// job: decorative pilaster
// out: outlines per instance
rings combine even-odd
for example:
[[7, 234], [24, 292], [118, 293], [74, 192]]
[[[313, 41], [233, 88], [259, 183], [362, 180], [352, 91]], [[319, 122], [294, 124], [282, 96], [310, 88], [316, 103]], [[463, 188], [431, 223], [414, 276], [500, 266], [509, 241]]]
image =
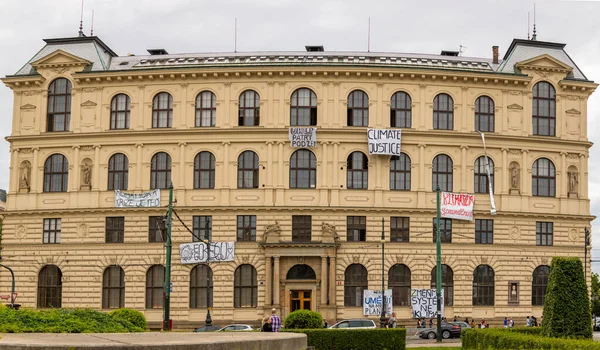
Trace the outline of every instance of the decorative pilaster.
[[336, 258], [334, 257], [330, 257], [329, 276], [329, 305], [336, 305], [336, 289], [335, 291], [336, 285]]
[[321, 257], [322, 262], [321, 271], [321, 306], [323, 306], [327, 304], [328, 289], [328, 276], [327, 261], [327, 257]]
[[179, 157], [179, 182], [176, 187], [176, 188], [180, 189], [184, 189], [185, 187], [185, 150], [187, 143], [185, 142], [179, 142], [178, 144], [180, 148]]
[[521, 195], [526, 196], [524, 195], [529, 195], [531, 192], [531, 179], [528, 181], [528, 174], [532, 173], [531, 172], [531, 169], [528, 164], [528, 154], [529, 150], [525, 149], [521, 149], [522, 154], [521, 177]]
[[461, 192], [467, 192], [467, 182], [468, 178], [472, 178], [471, 177], [467, 175], [467, 161], [466, 152], [469, 147], [465, 145], [461, 145], [460, 147], [461, 151], [461, 185], [460, 183]]
[[327, 180], [328, 178], [328, 141], [323, 141], [319, 143], [322, 145], [322, 165], [320, 170], [321, 174], [321, 180], [317, 187], [319, 187], [323, 189], [329, 187], [329, 184]]
[[273, 299], [274, 305], [281, 305], [280, 302], [280, 257], [275, 255], [274, 260], [274, 265], [273, 270], [274, 268], [273, 277]]
[[[39, 149], [40, 148], [37, 147], [33, 148], [34, 153], [33, 154], [33, 162], [31, 174], [31, 192], [36, 193], [43, 191], [43, 187], [40, 187], [40, 185], [38, 182], [38, 176], [39, 172], [40, 172], [38, 168], [39, 164], [38, 157], [39, 159]], [[43, 169], [42, 171], [42, 179], [43, 177]]]
[[[98, 191], [99, 189], [99, 173], [100, 155], [100, 151], [101, 145], [95, 144], [97, 145], [93, 145], [94, 151], [94, 163], [92, 169], [93, 180], [92, 181], [92, 190]], [[79, 173], [79, 170], [77, 170], [77, 173]]]
[[222, 177], [223, 181], [222, 188], [227, 189], [229, 189], [230, 185], [229, 186], [230, 179], [229, 172], [230, 164], [229, 151], [229, 147], [231, 143], [228, 141], [224, 141], [223, 143], [222, 141], [223, 149], [223, 167], [222, 171], [223, 171]]
[[567, 152], [560, 152], [561, 158], [560, 176], [558, 176], [557, 187], [557, 193], [560, 198], [566, 198], [568, 195], [568, 180], [569, 178], [567, 169], [566, 160]]
[[281, 188], [285, 187], [284, 186], [284, 162], [283, 151], [283, 147], [285, 143], [284, 141], [279, 141], [278, 143], [277, 141], [278, 149], [278, 181], [276, 187]]
[[417, 177], [418, 179], [418, 191], [425, 191], [425, 161], [424, 150], [426, 146], [425, 144], [418, 144], [419, 150], [419, 172]]
[[[141, 190], [143, 186], [142, 173], [142, 168], [143, 164], [142, 159], [142, 151], [143, 145], [144, 144], [140, 143], [135, 144], [135, 145], [137, 149], [136, 170], [136, 175], [137, 177], [135, 183], [135, 187], [133, 187], [137, 190]], [[128, 186], [129, 188], [133, 186]]]
[[71, 190], [76, 191], [79, 189], [80, 177], [79, 165], [80, 159], [80, 146], [78, 145], [76, 145], [71, 147], [74, 151], [73, 164], [77, 170], [73, 172], [72, 177], [70, 183]]
[[272, 290], [273, 286], [273, 282], [271, 279], [272, 274], [271, 257], [266, 257], [265, 260], [266, 273], [265, 280], [265, 296], [264, 305], [272, 305], [273, 301], [271, 295]]
[[265, 142], [267, 146], [267, 161], [266, 182], [266, 187], [268, 188], [272, 188], [273, 186], [272, 178], [273, 162], [273, 147], [274, 141], [268, 141], [266, 142]]
[[500, 187], [500, 194], [504, 194], [508, 193], [508, 189], [510, 188], [508, 172], [510, 171], [508, 162], [508, 153], [509, 149], [507, 148], [502, 148], [502, 170], [500, 173], [500, 180], [501, 178]]

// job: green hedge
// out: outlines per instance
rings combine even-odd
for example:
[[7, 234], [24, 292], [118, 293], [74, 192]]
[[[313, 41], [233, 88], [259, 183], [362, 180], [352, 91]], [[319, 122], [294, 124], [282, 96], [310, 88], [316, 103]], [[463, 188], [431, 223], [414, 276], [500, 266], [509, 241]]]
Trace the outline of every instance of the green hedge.
[[320, 313], [314, 311], [306, 310], [299, 309], [290, 313], [285, 319], [284, 324], [285, 329], [317, 329], [323, 327], [323, 321], [322, 317]]
[[0, 333], [114, 333], [141, 332], [145, 330], [124, 319], [117, 320], [113, 318], [105, 313], [89, 309], [59, 309], [43, 310], [25, 309], [15, 310], [2, 306], [0, 309]]
[[147, 327], [147, 321], [143, 313], [132, 309], [122, 308], [113, 311], [107, 314], [117, 321], [124, 320], [129, 322], [135, 326], [146, 331]]
[[461, 336], [463, 349], [476, 349], [480, 350], [497, 349], [538, 349], [591, 350], [593, 349], [600, 350], [600, 342], [595, 342], [591, 340], [586, 340], [544, 337], [533, 333], [541, 333], [539, 328], [531, 327], [530, 328], [506, 329], [467, 329], [463, 330]]
[[315, 347], [316, 350], [355, 350], [374, 349], [401, 350], [406, 348], [406, 330], [397, 328], [395, 329], [381, 329], [314, 329], [292, 330], [284, 330], [287, 332], [303, 333], [307, 335], [307, 345]]

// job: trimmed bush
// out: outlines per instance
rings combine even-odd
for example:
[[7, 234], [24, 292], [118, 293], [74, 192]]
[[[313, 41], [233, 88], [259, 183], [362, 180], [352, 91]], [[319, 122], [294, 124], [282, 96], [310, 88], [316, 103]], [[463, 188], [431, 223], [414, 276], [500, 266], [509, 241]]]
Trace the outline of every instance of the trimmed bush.
[[118, 321], [119, 320], [124, 320], [129, 322], [135, 326], [143, 330], [147, 330], [147, 321], [143, 313], [132, 309], [123, 308], [119, 309], [113, 311], [108, 314], [110, 316], [114, 319]]
[[401, 328], [391, 329], [320, 329], [284, 330], [287, 332], [293, 332], [307, 334], [307, 345], [315, 347], [316, 350], [353, 350], [376, 349], [402, 350], [406, 348], [406, 330]]
[[145, 330], [124, 319], [116, 320], [105, 313], [89, 309], [62, 309], [40, 310], [26, 309], [14, 310], [3, 306], [0, 310], [0, 333], [108, 333], [141, 332]]
[[292, 312], [285, 318], [284, 325], [285, 329], [316, 329], [323, 328], [323, 320], [321, 314], [317, 312], [308, 310], [297, 310]]
[[490, 329], [466, 329], [462, 331], [461, 337], [463, 349], [476, 349], [480, 350], [497, 349], [548, 349], [581, 350], [600, 350], [600, 342], [595, 342], [591, 340], [558, 338], [546, 337], [538, 335], [522, 333], [522, 329], [509, 330], [505, 329], [492, 328]]
[[591, 310], [587, 287], [585, 282], [582, 263], [579, 258], [570, 258], [554, 257], [551, 264], [548, 287], [546, 291], [543, 314], [542, 334], [547, 337], [579, 338], [588, 339], [592, 338]]

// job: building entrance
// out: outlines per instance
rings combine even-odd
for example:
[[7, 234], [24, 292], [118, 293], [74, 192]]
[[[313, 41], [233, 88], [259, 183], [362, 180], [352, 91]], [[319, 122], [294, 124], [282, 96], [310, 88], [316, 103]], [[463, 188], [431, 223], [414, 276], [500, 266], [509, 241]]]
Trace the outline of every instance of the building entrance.
[[306, 310], [311, 310], [312, 306], [312, 290], [291, 290], [291, 305], [290, 312], [301, 309]]

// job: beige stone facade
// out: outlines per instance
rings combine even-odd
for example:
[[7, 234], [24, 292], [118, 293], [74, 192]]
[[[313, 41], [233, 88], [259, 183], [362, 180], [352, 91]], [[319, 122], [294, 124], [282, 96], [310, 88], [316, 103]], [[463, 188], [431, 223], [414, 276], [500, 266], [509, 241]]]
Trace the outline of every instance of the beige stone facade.
[[[76, 55], [68, 41], [47, 44], [45, 55], [29, 62], [35, 70], [2, 79], [14, 92], [13, 132], [8, 138], [11, 145], [10, 185], [2, 236], [2, 262], [15, 270], [19, 303], [33, 308], [38, 305], [38, 274], [45, 265], [56, 265], [62, 271], [62, 307], [103, 308], [103, 273], [108, 266], [120, 265], [124, 272], [124, 306], [143, 311], [154, 326], [162, 319], [162, 309], [146, 308], [146, 274], [150, 266], [165, 263], [164, 243], [149, 243], [149, 216], [165, 215], [169, 190], [161, 190], [161, 208], [114, 208], [114, 191], [108, 189], [109, 158], [120, 152], [128, 158], [128, 193], [141, 193], [151, 190], [152, 156], [161, 151], [172, 157], [171, 174], [178, 215], [191, 229], [194, 215], [212, 216], [212, 241], [237, 241], [237, 215], [256, 215], [256, 242], [236, 242], [233, 262], [210, 262], [213, 275], [213, 322], [259, 322], [264, 311], [276, 307], [284, 317], [292, 308], [291, 296], [297, 291], [310, 291], [310, 307], [330, 321], [363, 316], [361, 306], [345, 306], [345, 271], [351, 264], [361, 264], [368, 271], [368, 289], [381, 289], [381, 242], [382, 218], [386, 240], [384, 266], [386, 285], [390, 267], [402, 263], [410, 269], [410, 288], [430, 288], [435, 259], [433, 228], [436, 206], [432, 174], [434, 157], [443, 153], [451, 158], [453, 192], [475, 193], [475, 161], [484, 154], [481, 137], [475, 130], [475, 101], [482, 95], [494, 100], [494, 131], [486, 133], [487, 154], [493, 162], [494, 190], [497, 215], [491, 216], [489, 194], [476, 192], [474, 218], [493, 220], [493, 244], [475, 244], [475, 222], [452, 220], [452, 242], [443, 244], [443, 262], [453, 270], [453, 305], [445, 306], [446, 317], [457, 315], [489, 319], [541, 314], [541, 307], [532, 305], [532, 275], [537, 266], [548, 265], [553, 255], [584, 257], [584, 230], [591, 222], [588, 179], [587, 99], [597, 85], [574, 74], [576, 66], [551, 53], [558, 49], [551, 45], [549, 52], [522, 57], [512, 72], [502, 71], [509, 58], [496, 63], [486, 59], [463, 62], [463, 68], [446, 68], [442, 61], [459, 64], [463, 57], [436, 56], [428, 67], [409, 64], [417, 58], [360, 53], [338, 55], [343, 64], [319, 63], [318, 56], [332, 57], [328, 52], [294, 53], [298, 57], [313, 57], [312, 64], [298, 59], [291, 64], [259, 63], [262, 58], [274, 60], [289, 54], [223, 54], [227, 63], [219, 64], [219, 57], [183, 65], [188, 59], [182, 55], [130, 57], [112, 57], [100, 67], [92, 59]], [[400, 90], [411, 96], [411, 127], [402, 129], [401, 149], [410, 159], [410, 190], [390, 190], [390, 156], [368, 155], [366, 127], [347, 126], [348, 95], [358, 89], [368, 95], [368, 128], [390, 129], [390, 100]], [[292, 148], [288, 136], [292, 93], [302, 87], [316, 93], [317, 145], [311, 149], [316, 159], [316, 187], [299, 189], [290, 186]], [[172, 316], [175, 327], [190, 327], [203, 324], [206, 308], [190, 308], [190, 272], [193, 266], [180, 264], [179, 244], [192, 241], [191, 235], [179, 221], [173, 221]], [[67, 78], [72, 84], [69, 132], [47, 132], [48, 86], [57, 78]], [[555, 90], [555, 136], [536, 136], [532, 130], [533, 88], [539, 82], [548, 82]], [[235, 270], [245, 263], [256, 268], [256, 307], [234, 307]], [[68, 183], [64, 192], [45, 192], [45, 161], [56, 153], [68, 160]], [[555, 196], [535, 196], [531, 178], [535, 160], [548, 158], [555, 167]], [[493, 305], [473, 305], [474, 269], [485, 264], [494, 270]], [[368, 156], [368, 184], [366, 189], [347, 189], [348, 157], [357, 150]], [[214, 189], [194, 189], [194, 159], [203, 150], [215, 156]], [[239, 95], [249, 89], [259, 94], [260, 122], [258, 126], [238, 126]], [[238, 188], [238, 156], [249, 149], [258, 155], [258, 188]], [[195, 127], [196, 95], [210, 90], [216, 98], [216, 126]], [[442, 92], [453, 99], [453, 130], [437, 130], [433, 124], [434, 98]], [[153, 97], [162, 91], [172, 95], [172, 128], [153, 128]], [[111, 102], [118, 93], [130, 97], [129, 129], [111, 130]], [[293, 242], [291, 217], [295, 215], [311, 216], [311, 233], [309, 242]], [[366, 216], [366, 240], [347, 242], [347, 216]], [[124, 243], [106, 243], [106, 217], [124, 217]], [[409, 242], [390, 242], [390, 218], [409, 217]], [[43, 244], [44, 219], [61, 218], [59, 244]], [[553, 245], [536, 245], [536, 222], [553, 223]], [[288, 270], [301, 263], [314, 269], [314, 280], [287, 279]], [[412, 324], [410, 306], [394, 306], [404, 324]], [[7, 273], [0, 270], [0, 294], [6, 294], [11, 282]], [[237, 64], [233, 58], [255, 56], [256, 64]], [[517, 299], [509, 302], [511, 283], [517, 283]], [[517, 41], [508, 51], [515, 52], [529, 44]], [[270, 228], [276, 236], [265, 242], [263, 233]], [[121, 61], [137, 60], [124, 68], [115, 68]], [[89, 181], [85, 179], [83, 165], [90, 166]], [[97, 43], [94, 37], [69, 39]], [[569, 172], [577, 175], [570, 183]], [[336, 240], [329, 225], [335, 226]]]

